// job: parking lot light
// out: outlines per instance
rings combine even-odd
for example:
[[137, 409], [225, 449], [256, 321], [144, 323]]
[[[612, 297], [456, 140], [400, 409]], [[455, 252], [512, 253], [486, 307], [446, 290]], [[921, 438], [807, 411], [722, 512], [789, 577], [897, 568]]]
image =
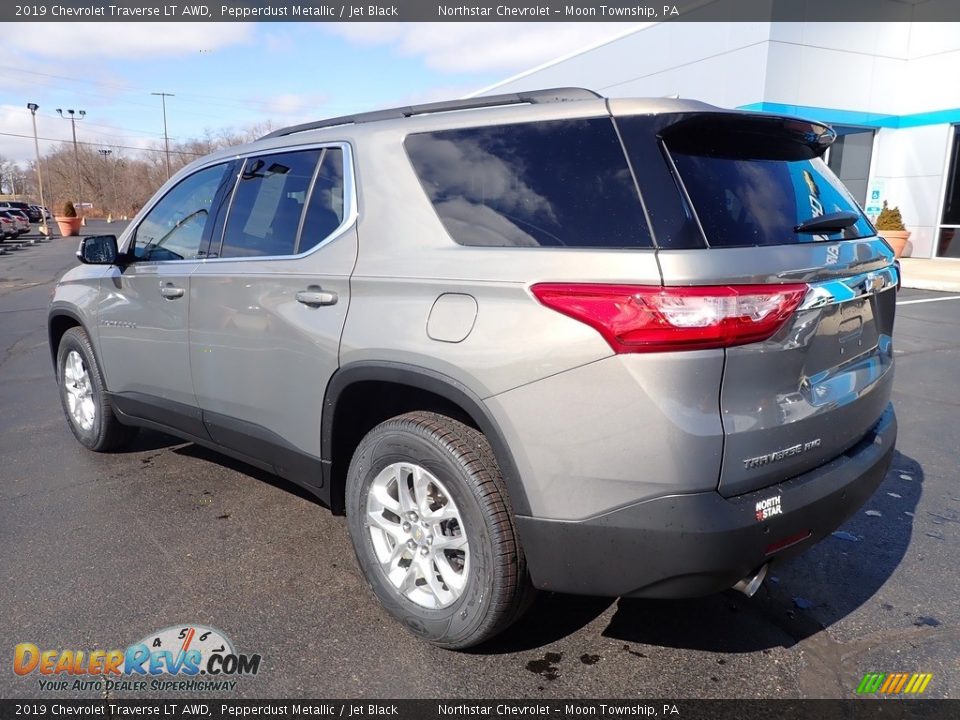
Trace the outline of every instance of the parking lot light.
[[38, 104], [32, 102], [27, 104], [27, 108], [31, 111], [36, 158], [36, 169], [41, 210], [41, 233], [45, 236], [49, 237], [49, 230], [46, 219], [46, 208], [43, 189], [41, 165], [41, 158], [39, 149], [36, 119], [36, 112], [39, 108]]
[[82, 183], [78, 148], [76, 136], [75, 123], [77, 119], [82, 120], [86, 114], [86, 110], [80, 110], [76, 111], [72, 109], [66, 110], [66, 116], [63, 109], [59, 108], [55, 111], [64, 119], [69, 119], [71, 123], [72, 136], [77, 174], [77, 206], [82, 217], [83, 215], [83, 203], [81, 202], [82, 188]]

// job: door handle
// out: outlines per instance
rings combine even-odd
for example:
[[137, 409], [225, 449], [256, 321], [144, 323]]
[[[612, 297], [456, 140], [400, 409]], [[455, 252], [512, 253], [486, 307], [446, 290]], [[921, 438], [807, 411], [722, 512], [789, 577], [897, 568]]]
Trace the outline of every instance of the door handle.
[[176, 299], [182, 297], [185, 293], [184, 289], [169, 284], [161, 287], [160, 291], [162, 296], [166, 299]]
[[296, 294], [296, 300], [300, 303], [313, 307], [334, 305], [338, 302], [338, 297], [336, 293], [331, 291], [325, 291], [320, 286], [312, 285], [305, 290], [298, 291]]

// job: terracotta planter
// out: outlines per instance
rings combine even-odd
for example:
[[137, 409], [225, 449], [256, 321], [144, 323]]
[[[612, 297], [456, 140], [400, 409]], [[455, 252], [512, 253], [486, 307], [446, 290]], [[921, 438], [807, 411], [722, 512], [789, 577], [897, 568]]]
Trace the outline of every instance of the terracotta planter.
[[60, 232], [62, 236], [66, 237], [79, 235], [82, 221], [82, 218], [78, 217], [65, 217], [57, 216], [55, 218]]
[[897, 258], [899, 258], [903, 255], [904, 249], [912, 232], [906, 230], [902, 231], [880, 230], [879, 235], [884, 238], [894, 251]]

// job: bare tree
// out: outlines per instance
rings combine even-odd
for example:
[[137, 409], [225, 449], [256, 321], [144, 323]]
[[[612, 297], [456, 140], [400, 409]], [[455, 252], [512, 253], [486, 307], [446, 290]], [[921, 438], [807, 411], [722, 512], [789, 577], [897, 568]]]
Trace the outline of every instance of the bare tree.
[[[46, 199], [51, 210], [58, 214], [66, 201], [90, 203], [85, 215], [96, 217], [111, 215], [116, 217], [133, 216], [167, 179], [163, 142], [158, 142], [140, 152], [106, 142], [101, 143], [84, 143], [78, 146], [80, 197], [77, 197], [78, 179], [77, 159], [71, 142], [56, 144], [41, 158]], [[197, 159], [217, 150], [247, 143], [269, 132], [273, 128], [269, 122], [238, 129], [230, 128], [205, 131], [201, 137], [170, 143], [171, 172], [175, 173]], [[20, 165], [0, 157], [0, 193], [13, 193], [39, 201], [36, 185], [34, 163]]]

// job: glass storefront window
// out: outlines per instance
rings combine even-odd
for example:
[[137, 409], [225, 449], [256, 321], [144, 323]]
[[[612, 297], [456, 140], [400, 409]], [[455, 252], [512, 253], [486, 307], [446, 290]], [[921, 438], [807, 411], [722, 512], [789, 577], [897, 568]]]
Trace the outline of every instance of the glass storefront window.
[[953, 127], [953, 138], [944, 198], [943, 211], [937, 247], [937, 256], [946, 257], [960, 258], [960, 125]]
[[874, 130], [845, 126], [833, 126], [839, 135], [830, 147], [827, 159], [828, 166], [841, 180], [860, 205], [865, 205], [873, 145]]

